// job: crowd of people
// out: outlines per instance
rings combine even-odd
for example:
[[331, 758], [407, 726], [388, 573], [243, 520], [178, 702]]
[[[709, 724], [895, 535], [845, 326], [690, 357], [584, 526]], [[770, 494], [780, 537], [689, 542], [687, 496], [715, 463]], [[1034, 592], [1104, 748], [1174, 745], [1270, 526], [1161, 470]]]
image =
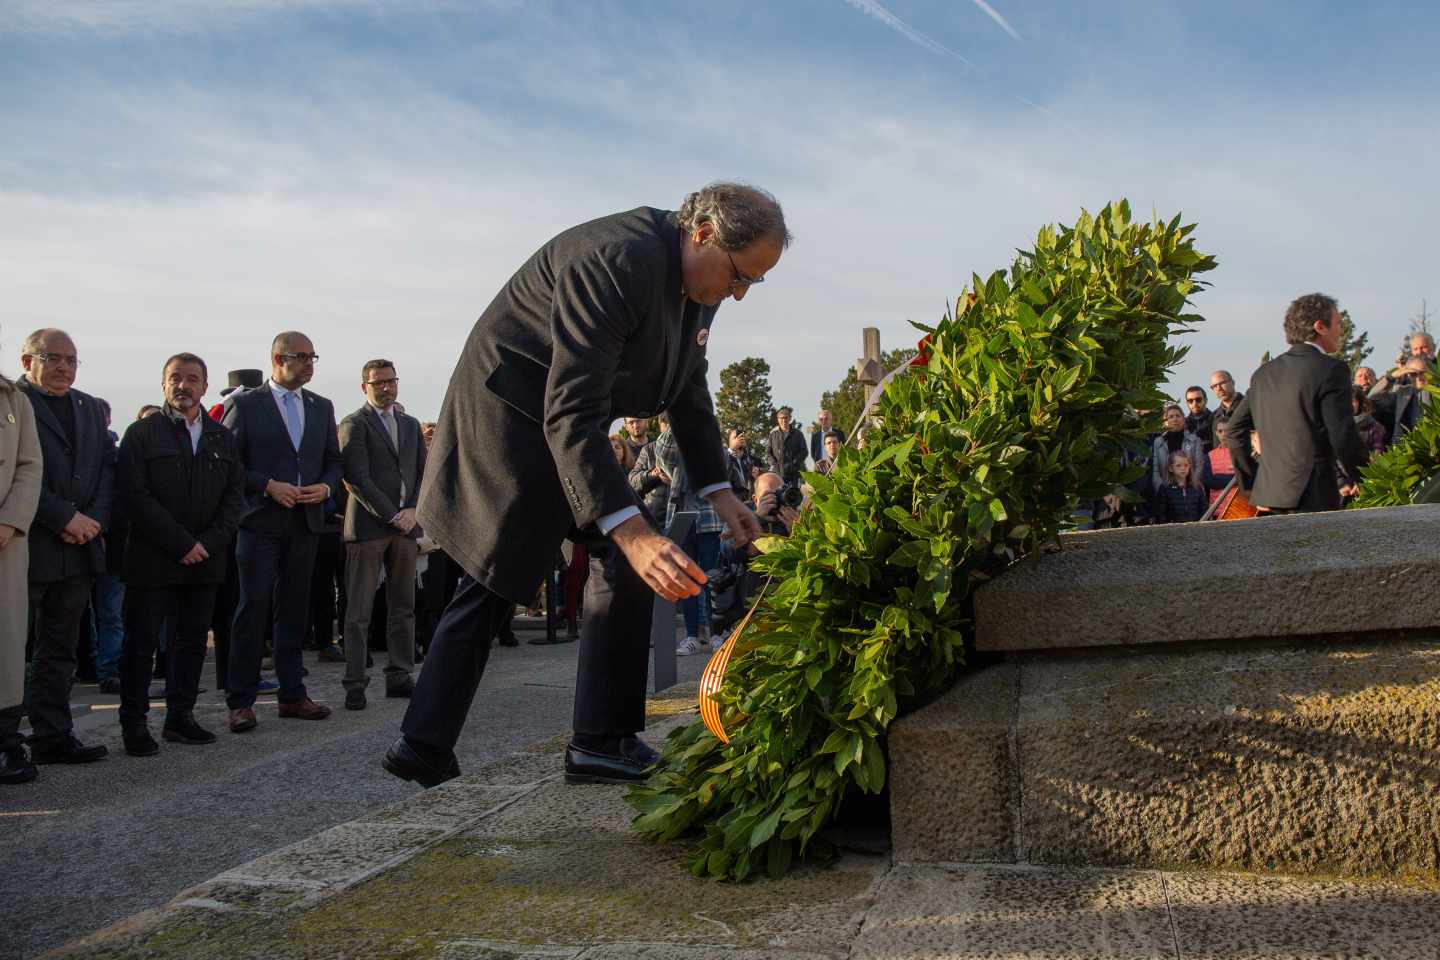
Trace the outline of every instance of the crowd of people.
[[[1141, 464], [1144, 473], [1130, 486], [1132, 497], [1109, 496], [1081, 511], [1087, 525], [1106, 526], [1185, 522], [1219, 517], [1242, 489], [1259, 514], [1341, 507], [1357, 492], [1360, 467], [1413, 429], [1433, 397], [1425, 388], [1436, 369], [1435, 339], [1427, 332], [1413, 333], [1385, 375], [1363, 364], [1352, 369], [1332, 354], [1340, 340], [1335, 300], [1315, 293], [1295, 300], [1286, 316], [1286, 334], [1292, 349], [1255, 372], [1259, 382], [1270, 387], [1270, 396], [1247, 403], [1228, 370], [1214, 370], [1208, 382], [1217, 404], [1212, 410], [1205, 386], [1191, 385], [1184, 391], [1184, 404], [1168, 403], [1162, 410], [1162, 429], [1127, 454], [1127, 464]], [[1272, 466], [1282, 461], [1293, 467], [1282, 491], [1260, 485], [1259, 500], [1254, 496], [1267, 446]], [[1240, 416], [1244, 434], [1231, 438], [1232, 423]], [[1257, 414], [1271, 422], [1262, 429]], [[1320, 364], [1313, 373], [1300, 369]], [[1338, 497], [1327, 496], [1332, 485]]]
[[[209, 373], [203, 358], [178, 352], [162, 365], [163, 405], [143, 407], [122, 438], [111, 432], [108, 404], [74, 387], [81, 360], [74, 340], [61, 329], [41, 329], [27, 337], [21, 349], [22, 376], [0, 387], [0, 783], [33, 780], [37, 764], [84, 763], [104, 758], [106, 747], [81, 743], [70, 724], [69, 690], [77, 675], [120, 697], [119, 719], [126, 753], [150, 757], [160, 749], [148, 725], [151, 681], [163, 678], [163, 740], [196, 746], [216, 740], [193, 713], [212, 636], [215, 683], [225, 691], [230, 732], [254, 731], [256, 696], [274, 691], [282, 719], [324, 720], [331, 710], [307, 696], [302, 650], [344, 665], [345, 708], [364, 710], [374, 655], [382, 651], [385, 696], [410, 697], [416, 665], [462, 574], [424, 534], [415, 511], [435, 427], [403, 412], [396, 363], [375, 358], [358, 371], [365, 402], [338, 421], [331, 401], [306, 389], [319, 355], [304, 333], [282, 332], [271, 343], [271, 371], [231, 370], [220, 402], [205, 410]], [[1096, 526], [1196, 521], [1219, 513], [1226, 499], [1243, 488], [1262, 512], [1334, 508], [1356, 490], [1359, 466], [1411, 430], [1432, 399], [1425, 387], [1435, 368], [1435, 340], [1418, 332], [1384, 375], [1334, 359], [1339, 319], [1334, 300], [1317, 294], [1295, 300], [1285, 318], [1292, 350], [1256, 371], [1249, 395], [1240, 392], [1230, 371], [1218, 370], [1161, 411], [1162, 429], [1125, 454], [1136, 475], [1131, 496], [1114, 495], [1090, 505], [1088, 522]], [[690, 482], [667, 414], [653, 420], [632, 416], [609, 440], [636, 496], [661, 530], [673, 530], [677, 513], [693, 514], [679, 546], [718, 582], [681, 601], [685, 632], [676, 653], [689, 656], [721, 645], [711, 628], [736, 599], [717, 597], [728, 570], [745, 566], [721, 537], [727, 527], [710, 503], [715, 487]], [[724, 457], [728, 486], [769, 531], [784, 533], [800, 516], [802, 470], [831, 471], [847, 439], [822, 409], [808, 437], [782, 407], [757, 459], [743, 430], [729, 430]], [[592, 558], [579, 542], [564, 555], [560, 580], [569, 635], [574, 638]], [[511, 603], [496, 634], [499, 644], [515, 646]], [[27, 713], [32, 731], [27, 744], [19, 725]]]
[[[208, 648], [214, 642], [214, 682], [226, 695], [229, 731], [242, 734], [259, 726], [253, 707], [259, 694], [275, 693], [282, 719], [324, 720], [331, 710], [306, 695], [303, 653], [343, 664], [346, 709], [364, 710], [374, 654], [384, 651], [384, 695], [404, 698], [414, 693], [413, 673], [461, 574], [419, 527], [416, 504], [435, 427], [404, 413], [395, 363], [372, 359], [359, 371], [364, 403], [337, 421], [332, 402], [307, 389], [319, 357], [309, 337], [294, 331], [278, 334], [271, 346], [272, 370], [232, 370], [219, 402], [205, 410], [210, 374], [203, 358], [180, 352], [164, 361], [161, 405], [145, 404], [122, 437], [112, 431], [109, 404], [75, 387], [81, 361], [75, 341], [64, 330], [34, 331], [21, 346], [21, 377], [0, 383], [0, 638], [0, 783], [27, 783], [40, 765], [88, 763], [107, 756], [105, 745], [83, 743], [74, 733], [68, 699], [76, 679], [120, 698], [119, 720], [126, 753], [152, 757], [161, 749], [147, 722], [154, 682], [166, 704], [162, 740], [200, 746], [216, 739], [194, 716]], [[665, 414], [653, 439], [649, 419], [627, 418], [611, 445], [651, 515], [668, 527], [678, 509], [699, 514], [684, 545], [705, 570], [720, 566], [722, 526], [706, 498], [690, 488]], [[797, 483], [810, 451], [827, 471], [844, 439], [824, 412], [808, 446], [786, 408], [769, 443], [780, 459], [765, 463], [751, 456], [743, 432], [731, 430], [726, 458], [731, 488], [768, 521], [788, 527], [798, 514], [780, 501], [781, 487]], [[561, 576], [563, 611], [573, 639], [589, 564], [585, 546], [572, 545]], [[682, 603], [686, 634], [676, 651], [684, 656], [710, 647], [708, 591]], [[515, 647], [512, 605], [496, 640]]]

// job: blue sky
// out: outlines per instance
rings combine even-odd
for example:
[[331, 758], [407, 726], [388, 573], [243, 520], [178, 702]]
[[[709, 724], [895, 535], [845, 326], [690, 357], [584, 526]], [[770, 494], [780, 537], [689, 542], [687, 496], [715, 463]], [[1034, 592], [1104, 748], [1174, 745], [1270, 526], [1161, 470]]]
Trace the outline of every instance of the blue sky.
[[270, 335], [291, 326], [311, 333], [323, 358], [313, 386], [346, 410], [359, 403], [358, 367], [373, 355], [397, 360], [407, 409], [433, 417], [464, 335], [507, 276], [550, 235], [581, 220], [643, 204], [672, 207], [706, 180], [735, 177], [769, 187], [784, 203], [797, 240], [763, 289], [721, 311], [711, 347], [712, 371], [747, 354], [769, 359], [775, 396], [807, 420], [859, 351], [861, 326], [878, 325], [886, 348], [914, 342], [907, 320], [933, 321], [972, 274], [1003, 267], [1038, 227], [1125, 195], [1136, 209], [1198, 221], [1198, 244], [1222, 262], [1196, 307], [1209, 318], [1174, 381], [1177, 389], [1228, 366], [1243, 386], [1263, 351], [1281, 348], [1280, 317], [1292, 297], [1317, 288], [1338, 297], [1389, 360], [1424, 297], [1440, 308], [1434, 237], [1440, 206], [1433, 170], [1440, 164], [1440, 9], [1431, 4], [1040, 2], [950, 0], [658, 3], [378, 0], [0, 0], [0, 358], [13, 374], [23, 333], [42, 324], [69, 328], [86, 363], [77, 385], [115, 401], [119, 425], [158, 393], [159, 365], [174, 350], [194, 350], [211, 362], [213, 398], [227, 368], [264, 365]]

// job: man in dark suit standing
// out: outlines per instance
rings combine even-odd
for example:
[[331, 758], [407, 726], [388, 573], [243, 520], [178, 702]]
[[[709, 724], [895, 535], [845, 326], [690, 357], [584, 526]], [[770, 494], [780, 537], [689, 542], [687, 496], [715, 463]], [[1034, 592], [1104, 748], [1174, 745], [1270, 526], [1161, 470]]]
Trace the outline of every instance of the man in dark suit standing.
[[194, 745], [212, 744], [217, 738], [195, 720], [193, 710], [198, 693], [216, 594], [223, 581], [242, 507], [243, 474], [231, 433], [207, 415], [201, 403], [208, 386], [208, 370], [202, 358], [188, 352], [172, 356], [162, 369], [162, 388], [166, 401], [161, 413], [132, 423], [121, 442], [117, 479], [118, 495], [132, 524], [123, 564], [127, 588], [126, 623], [120, 660], [121, 702], [119, 716], [126, 753], [136, 756], [153, 756], [160, 750], [147, 725], [151, 667], [157, 640], [167, 619], [172, 624], [166, 654], [166, 712], [162, 735], [167, 741]]
[[415, 514], [425, 463], [425, 448], [418, 421], [397, 409], [398, 378], [393, 362], [378, 358], [363, 365], [361, 387], [367, 402], [341, 422], [339, 432], [349, 504], [344, 519], [346, 608], [344, 638], [347, 666], [344, 681], [346, 709], [359, 710], [366, 706], [368, 634], [382, 564], [386, 575], [386, 636], [389, 661], [385, 669], [386, 697], [408, 697], [414, 692], [415, 620], [415, 585], [419, 530]]
[[[1229, 420], [1226, 442], [1242, 486], [1251, 491], [1251, 504], [1274, 513], [1306, 512], [1339, 509], [1342, 494], [1336, 473], [1337, 462], [1353, 485], [1369, 453], [1353, 421], [1350, 373], [1345, 363], [1331, 354], [1339, 347], [1343, 325], [1335, 299], [1316, 293], [1297, 298], [1286, 311], [1284, 326], [1290, 349], [1254, 372], [1249, 389]], [[1252, 432], [1259, 435], [1262, 451], [1258, 466], [1250, 444]]]
[[257, 696], [266, 620], [272, 619], [280, 718], [323, 720], [331, 711], [307, 697], [302, 677], [302, 652], [310, 605], [309, 591], [318, 538], [324, 527], [323, 504], [337, 492], [342, 466], [332, 403], [302, 388], [312, 377], [318, 357], [308, 336], [294, 331], [277, 334], [271, 346], [271, 379], [259, 388], [227, 397], [224, 425], [232, 431], [245, 475], [245, 506], [237, 538], [236, 557], [240, 570], [240, 592], [231, 644], [227, 691], [230, 731], [237, 733], [253, 730], [258, 724], [252, 707]]
[[787, 484], [797, 483], [805, 467], [807, 451], [803, 433], [793, 425], [793, 410], [789, 407], [782, 407], [774, 413], [777, 425], [769, 434], [767, 440], [767, 449], [770, 462], [770, 470], [780, 475]]
[[833, 425], [833, 419], [829, 410], [822, 409], [817, 413], [816, 428], [810, 435], [810, 452], [811, 458], [817, 468], [821, 461], [827, 459], [827, 454], [824, 441], [827, 435], [833, 432], [838, 436], [840, 445], [844, 446], [846, 439], [846, 435], [844, 431]]
[[36, 516], [29, 535], [29, 598], [33, 656], [26, 700], [33, 733], [30, 741], [34, 763], [82, 763], [101, 759], [108, 751], [103, 745], [84, 746], [73, 734], [69, 697], [76, 662], [79, 624], [88, 604], [95, 577], [107, 568], [101, 535], [110, 524], [114, 490], [115, 449], [100, 405], [89, 395], [73, 389], [80, 361], [73, 340], [63, 330], [48, 328], [32, 332], [22, 347], [21, 363], [26, 373], [16, 382], [33, 406], [43, 458], [43, 482]]
[[759, 532], [756, 520], [731, 491], [706, 378], [705, 350], [716, 309], [727, 296], [739, 300], [777, 264], [789, 238], [779, 204], [763, 190], [719, 182], [690, 195], [676, 212], [643, 207], [573, 227], [546, 243], [509, 281], [472, 328], [444, 400], [417, 511], [424, 529], [466, 573], [439, 624], [398, 739], [383, 760], [387, 771], [429, 787], [459, 774], [454, 751], [496, 632], [511, 603], [532, 599], [567, 536], [585, 543], [592, 557], [578, 663], [573, 736], [564, 761], [569, 782], [622, 782], [642, 779], [658, 755], [637, 736], [643, 725], [652, 593], [674, 600], [697, 595], [705, 574], [647, 518], [608, 442], [608, 425], [618, 416], [650, 417], [666, 409], [689, 475], [742, 547]]

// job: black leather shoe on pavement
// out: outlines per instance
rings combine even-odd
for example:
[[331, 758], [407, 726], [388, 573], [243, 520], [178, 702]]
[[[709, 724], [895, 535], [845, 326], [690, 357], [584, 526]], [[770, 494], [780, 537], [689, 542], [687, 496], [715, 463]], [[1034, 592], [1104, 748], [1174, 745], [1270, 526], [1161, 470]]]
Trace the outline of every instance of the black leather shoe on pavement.
[[345, 709], [354, 711], [363, 710], [367, 707], [367, 701], [365, 693], [363, 689], [352, 689], [346, 691], [344, 705]]
[[332, 642], [319, 650], [317, 660], [321, 662], [344, 663], [346, 659], [344, 651], [336, 644]]
[[405, 780], [415, 782], [428, 789], [459, 776], [461, 772], [453, 755], [449, 760], [448, 767], [443, 768], [421, 756], [409, 743], [403, 735], [392, 744], [382, 761], [382, 767], [391, 774]]
[[77, 764], [97, 761], [104, 758], [108, 753], [108, 749], [103, 745], [86, 746], [72, 734], [57, 742], [40, 746], [32, 744], [32, 752], [33, 762], [37, 764]]
[[659, 760], [659, 753], [638, 737], [628, 736], [619, 741], [617, 754], [604, 753], [570, 744], [565, 753], [565, 781], [570, 784], [593, 783], [632, 783], [646, 780], [651, 767]]
[[150, 732], [147, 724], [140, 723], [132, 726], [122, 728], [122, 737], [125, 753], [131, 756], [144, 757], [157, 755], [160, 751], [159, 745]]
[[173, 717], [167, 716], [162, 729], [162, 738], [167, 741], [193, 745], [204, 745], [216, 742], [216, 735], [199, 725], [192, 714], [187, 713]]
[[387, 698], [412, 698], [415, 688], [414, 681], [408, 678], [403, 683], [392, 686], [387, 686], [386, 695]]
[[20, 745], [0, 752], [0, 784], [21, 784], [34, 780], [38, 774], [38, 769], [30, 760], [29, 754], [24, 746]]

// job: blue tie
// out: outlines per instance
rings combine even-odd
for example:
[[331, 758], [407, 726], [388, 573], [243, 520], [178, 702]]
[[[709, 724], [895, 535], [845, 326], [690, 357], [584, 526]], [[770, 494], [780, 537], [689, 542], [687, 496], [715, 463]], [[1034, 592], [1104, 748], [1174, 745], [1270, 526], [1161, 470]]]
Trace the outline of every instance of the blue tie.
[[282, 396], [285, 412], [288, 432], [294, 448], [297, 452], [301, 449], [302, 432], [295, 394], [287, 391]]

